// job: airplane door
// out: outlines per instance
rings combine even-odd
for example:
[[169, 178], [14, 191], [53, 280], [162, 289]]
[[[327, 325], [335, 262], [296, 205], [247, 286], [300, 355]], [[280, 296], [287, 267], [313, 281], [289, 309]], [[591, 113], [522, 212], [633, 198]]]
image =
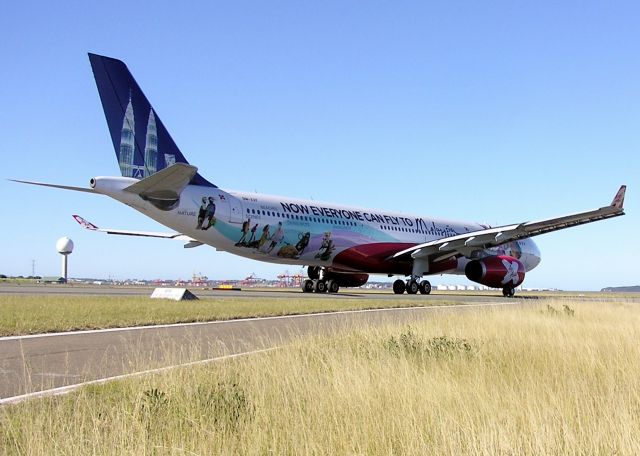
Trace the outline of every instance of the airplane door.
[[244, 216], [242, 208], [242, 203], [240, 199], [229, 195], [229, 208], [230, 206], [229, 215], [229, 222], [234, 223], [241, 224], [244, 220], [243, 221]]

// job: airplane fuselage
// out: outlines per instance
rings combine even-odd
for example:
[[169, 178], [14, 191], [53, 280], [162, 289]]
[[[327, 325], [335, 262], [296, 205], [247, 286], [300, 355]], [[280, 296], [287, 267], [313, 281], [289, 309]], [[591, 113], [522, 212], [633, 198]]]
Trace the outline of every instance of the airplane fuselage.
[[[390, 256], [401, 248], [409, 248], [418, 244], [488, 228], [478, 223], [457, 221], [304, 200], [190, 185], [185, 188], [176, 207], [170, 210], [161, 210], [137, 195], [122, 190], [137, 180], [124, 177], [96, 178], [95, 190], [128, 205], [162, 224], [216, 249], [256, 260], [274, 263], [328, 267], [338, 271], [396, 275], [410, 275], [411, 261], [390, 260]], [[540, 261], [540, 252], [532, 239], [524, 239], [477, 252], [475, 256], [507, 255], [520, 260], [528, 271], [536, 267]], [[463, 274], [469, 259], [461, 256], [454, 256], [430, 263], [429, 274], [448, 273]]]
[[113, 234], [174, 239], [186, 242], [185, 248], [206, 244], [230, 253], [259, 261], [308, 266], [308, 278], [301, 282], [302, 292], [335, 293], [342, 287], [358, 287], [367, 282], [370, 273], [406, 277], [393, 281], [393, 293], [430, 294], [432, 284], [422, 276], [442, 273], [463, 274], [470, 280], [491, 288], [501, 288], [505, 298], [514, 296], [515, 288], [523, 283], [526, 274], [540, 263], [540, 252], [530, 237], [623, 215], [626, 185], [621, 186], [610, 204], [592, 210], [551, 218], [491, 227], [480, 224], [289, 198], [223, 190], [200, 174], [197, 167], [189, 164], [123, 61], [90, 53], [89, 58], [122, 177], [98, 177], [91, 180], [89, 188], [29, 181], [19, 182], [76, 191], [108, 195], [175, 231], [171, 233], [146, 232], [117, 229], [101, 229], [79, 216], [73, 216], [84, 228]]

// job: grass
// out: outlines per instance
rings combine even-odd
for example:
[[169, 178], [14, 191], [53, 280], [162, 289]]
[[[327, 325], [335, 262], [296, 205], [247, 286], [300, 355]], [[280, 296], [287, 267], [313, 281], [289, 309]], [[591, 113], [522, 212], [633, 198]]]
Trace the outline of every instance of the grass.
[[0, 278], [0, 284], [22, 285], [34, 285], [38, 283], [38, 279], [20, 278], [14, 277], [16, 278]]
[[446, 299], [425, 301], [417, 300], [379, 299], [381, 300], [331, 298], [327, 296], [316, 298], [292, 298], [291, 296], [266, 299], [242, 298], [205, 299], [178, 302], [135, 296], [131, 297], [50, 295], [0, 295], [0, 336], [19, 335], [90, 329], [221, 320], [249, 317], [274, 316], [317, 312], [429, 305], [446, 305], [455, 303]]
[[46, 398], [0, 409], [0, 454], [46, 454], [334, 454], [375, 455], [404, 454], [552, 455], [563, 454], [640, 454], [640, 309], [633, 303], [581, 303], [563, 300], [525, 307], [444, 314], [405, 326], [357, 327], [331, 335], [301, 338], [283, 349], [222, 363], [188, 368], [86, 388], [67, 396]]

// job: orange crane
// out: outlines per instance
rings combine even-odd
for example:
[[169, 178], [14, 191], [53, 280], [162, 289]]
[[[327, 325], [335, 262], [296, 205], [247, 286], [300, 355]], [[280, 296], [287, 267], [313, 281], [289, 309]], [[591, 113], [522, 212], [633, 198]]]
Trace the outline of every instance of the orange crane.
[[288, 270], [283, 273], [278, 275], [277, 278], [279, 279], [278, 286], [283, 288], [296, 287], [301, 287], [302, 281], [304, 277], [301, 273], [291, 275]]

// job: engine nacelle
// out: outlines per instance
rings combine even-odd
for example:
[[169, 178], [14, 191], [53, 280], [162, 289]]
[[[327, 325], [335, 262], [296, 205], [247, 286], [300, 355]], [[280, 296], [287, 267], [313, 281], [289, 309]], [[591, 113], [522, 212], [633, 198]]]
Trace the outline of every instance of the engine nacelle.
[[525, 268], [522, 262], [515, 258], [503, 255], [498, 255], [470, 261], [465, 268], [465, 274], [468, 279], [486, 286], [496, 288], [502, 288], [507, 287], [514, 288], [522, 283], [525, 277]]

